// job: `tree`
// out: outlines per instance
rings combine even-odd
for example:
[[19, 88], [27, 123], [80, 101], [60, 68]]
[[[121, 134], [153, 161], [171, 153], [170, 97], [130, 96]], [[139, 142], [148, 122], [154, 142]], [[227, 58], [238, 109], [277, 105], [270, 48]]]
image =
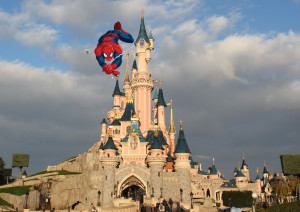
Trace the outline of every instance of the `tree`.
[[4, 182], [3, 170], [5, 166], [5, 163], [2, 157], [0, 155], [0, 184], [1, 186]]
[[22, 176], [22, 168], [24, 167], [28, 167], [29, 165], [29, 154], [22, 154], [16, 153], [12, 155], [12, 168], [17, 167], [21, 168], [20, 169], [20, 179]]
[[276, 196], [281, 203], [283, 202], [281, 201], [286, 199], [289, 194], [290, 196], [291, 190], [288, 184], [285, 180], [281, 179], [276, 179], [278, 180], [275, 180], [270, 183], [273, 190]]
[[3, 171], [3, 176], [6, 177], [6, 182], [8, 185], [8, 180], [9, 178], [12, 174], [12, 169], [10, 168], [4, 168]]

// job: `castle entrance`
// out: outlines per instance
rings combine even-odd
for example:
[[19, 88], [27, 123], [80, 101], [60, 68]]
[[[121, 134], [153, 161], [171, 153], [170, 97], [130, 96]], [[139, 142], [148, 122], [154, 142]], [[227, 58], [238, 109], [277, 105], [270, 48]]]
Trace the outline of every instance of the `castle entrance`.
[[134, 176], [132, 176], [126, 179], [121, 186], [120, 191], [121, 197], [128, 198], [129, 198], [135, 201], [140, 201], [138, 202], [143, 203], [143, 197], [146, 193], [145, 191], [146, 189], [142, 182], [137, 178]]

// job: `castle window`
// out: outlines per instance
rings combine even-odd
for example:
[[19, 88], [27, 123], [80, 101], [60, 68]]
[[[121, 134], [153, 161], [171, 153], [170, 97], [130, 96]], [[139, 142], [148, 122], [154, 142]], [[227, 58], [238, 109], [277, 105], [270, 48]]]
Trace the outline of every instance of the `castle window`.
[[158, 177], [160, 177], [160, 172], [158, 172]]

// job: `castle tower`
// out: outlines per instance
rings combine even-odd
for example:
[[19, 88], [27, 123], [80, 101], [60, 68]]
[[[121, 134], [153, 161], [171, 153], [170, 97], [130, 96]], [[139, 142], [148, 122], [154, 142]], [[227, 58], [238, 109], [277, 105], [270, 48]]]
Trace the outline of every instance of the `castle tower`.
[[213, 165], [211, 167], [209, 175], [209, 179], [218, 179], [218, 172], [215, 166], [214, 161], [214, 157], [213, 159]]
[[176, 132], [174, 123], [173, 114], [173, 110], [172, 99], [170, 103], [171, 108], [170, 117], [170, 125], [169, 130], [170, 140], [169, 147], [171, 155], [173, 155], [173, 154], [175, 150], [175, 136]]
[[154, 124], [157, 124], [158, 123], [157, 112], [157, 108], [158, 96], [157, 81], [156, 79], [155, 94], [154, 92], [153, 103], [153, 110], [152, 108], [153, 116]]
[[248, 166], [245, 161], [245, 157], [243, 155], [243, 159], [241, 167], [241, 171], [246, 177], [248, 181], [250, 181], [250, 177], [249, 170]]
[[267, 169], [266, 164], [264, 164], [263, 175], [263, 184], [266, 185], [269, 181], [269, 173]]
[[165, 131], [166, 130], [165, 117], [165, 107], [167, 106], [164, 99], [163, 92], [161, 86], [161, 80], [160, 83], [160, 87], [158, 95], [158, 100], [157, 104], [158, 112], [158, 125], [162, 131]]
[[257, 176], [255, 180], [257, 184], [258, 192], [259, 193], [261, 193], [261, 180], [258, 174], [259, 172], [257, 167]]
[[106, 131], [107, 123], [105, 119], [104, 117], [101, 123], [101, 141], [106, 135]]
[[175, 171], [178, 172], [178, 184], [179, 188], [178, 192], [180, 196], [181, 203], [185, 208], [189, 209], [191, 205], [191, 200], [190, 193], [192, 192], [191, 183], [191, 176], [190, 171], [191, 167], [190, 163], [189, 156], [191, 156], [191, 152], [187, 144], [184, 133], [182, 125], [182, 121], [181, 120], [179, 135], [175, 149], [174, 153], [176, 158], [175, 163]]
[[120, 99], [122, 94], [121, 93], [119, 86], [118, 77], [117, 78], [116, 83], [114, 91], [112, 95], [114, 99], [114, 105], [113, 107], [115, 114], [116, 115], [120, 113]]
[[129, 55], [130, 55], [128, 51], [126, 54], [127, 58], [127, 62], [126, 69], [125, 77], [123, 82], [124, 84], [123, 89], [125, 93], [126, 98], [130, 98], [132, 94], [131, 85], [130, 87], [131, 83], [129, 72]]
[[140, 27], [139, 34], [135, 42], [136, 48], [136, 54], [138, 58], [138, 65], [136, 73], [134, 73], [132, 81], [132, 88], [134, 92], [135, 103], [135, 107], [136, 111], [139, 115], [140, 120], [141, 124], [141, 129], [142, 133], [150, 129], [151, 115], [151, 92], [154, 86], [154, 80], [149, 76], [151, 76], [148, 70], [148, 62], [150, 59], [151, 45], [145, 28], [144, 21], [144, 16], [142, 12], [142, 15]]
[[156, 131], [155, 130], [154, 139], [149, 149], [150, 151], [150, 157], [149, 155], [147, 159], [150, 167], [150, 173], [151, 197], [153, 197], [156, 199], [162, 198], [163, 196], [163, 168], [166, 162], [166, 157], [163, 153], [164, 149], [158, 139], [158, 132]]
[[237, 187], [242, 188], [247, 186], [247, 177], [242, 173], [240, 169], [239, 169], [236, 175], [235, 176], [235, 182], [237, 186]]
[[104, 170], [104, 176], [103, 193], [102, 198], [103, 208], [108, 208], [112, 206], [113, 204], [114, 187], [115, 181], [115, 171], [116, 167], [119, 163], [119, 159], [116, 155], [117, 148], [115, 146], [111, 136], [111, 131], [107, 142], [103, 147], [104, 155], [100, 156], [100, 160]]

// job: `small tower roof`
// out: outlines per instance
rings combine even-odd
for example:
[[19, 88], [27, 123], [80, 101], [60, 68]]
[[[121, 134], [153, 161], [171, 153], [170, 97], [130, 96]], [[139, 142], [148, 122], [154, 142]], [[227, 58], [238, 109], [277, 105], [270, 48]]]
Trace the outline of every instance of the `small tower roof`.
[[104, 117], [101, 123], [102, 124], [107, 124], [106, 119]]
[[268, 174], [269, 173], [267, 169], [266, 165], [264, 165], [263, 174]]
[[237, 173], [238, 171], [237, 167], [236, 166], [233, 173]]
[[118, 80], [118, 76], [117, 78], [115, 88], [112, 96], [114, 96], [118, 95], [122, 96], [121, 92], [120, 91]]
[[127, 142], [129, 137], [129, 134], [134, 134], [138, 135], [140, 142], [148, 142], [143, 136], [141, 132], [139, 127], [139, 123], [138, 118], [137, 119], [134, 115], [133, 118], [131, 120], [131, 126], [129, 132], [126, 136], [122, 141], [123, 142]]
[[217, 173], [218, 173], [216, 168], [214, 164], [214, 157], [213, 160], [213, 165], [211, 167], [210, 171], [210, 175], [217, 175]]
[[126, 73], [125, 72], [124, 84], [127, 83], [131, 83], [130, 77], [129, 74], [129, 55], [130, 55], [128, 51], [126, 54], [127, 58]]
[[164, 149], [159, 141], [158, 137], [158, 133], [157, 130], [154, 134], [154, 139], [149, 149], [150, 150], [155, 149], [159, 149], [164, 150]]
[[133, 99], [127, 99], [125, 110], [120, 120], [118, 121], [129, 121], [131, 120], [131, 116], [135, 114], [134, 103], [133, 104]]
[[182, 121], [181, 120], [179, 135], [175, 149], [175, 152], [173, 153], [191, 153], [191, 152], [187, 143], [185, 137], [182, 125]]
[[[158, 132], [158, 139], [162, 146], [168, 146], [168, 145], [165, 139], [162, 131], [160, 130], [156, 131]], [[149, 130], [146, 137], [146, 141], [149, 142], [150, 146], [154, 140], [154, 135], [155, 131], [151, 130]]]
[[161, 106], [161, 105], [165, 107], [167, 106], [164, 99], [163, 92], [161, 86], [161, 80], [160, 83], [160, 87], [158, 95], [158, 101], [157, 106]]
[[103, 150], [110, 149], [117, 150], [116, 146], [115, 145], [111, 136], [109, 136], [108, 140], [105, 145], [104, 144]]
[[235, 177], [246, 177], [239, 169]]
[[153, 39], [154, 40], [153, 36], [152, 35], [152, 29], [150, 29], [149, 39]]
[[140, 42], [138, 41], [142, 39], [143, 39], [148, 43], [149, 43], [149, 39], [147, 34], [144, 22], [144, 18], [143, 11], [142, 9], [142, 14], [140, 26], [139, 34], [135, 42], [136, 43]]
[[132, 69], [136, 69], [137, 70], [136, 56], [134, 56], [134, 61], [133, 62]]
[[243, 155], [243, 161], [242, 162], [241, 169], [245, 168], [244, 167], [245, 165], [247, 169], [248, 167], [248, 166], [245, 161], [245, 157]]

